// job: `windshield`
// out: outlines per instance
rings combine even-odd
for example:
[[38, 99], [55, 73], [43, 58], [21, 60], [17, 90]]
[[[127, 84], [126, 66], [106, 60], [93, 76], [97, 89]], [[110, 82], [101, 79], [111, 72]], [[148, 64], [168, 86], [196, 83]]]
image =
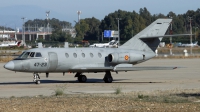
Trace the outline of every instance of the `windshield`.
[[30, 52], [24, 52], [18, 57], [21, 58], [27, 58], [29, 56]]
[[34, 53], [36, 52], [24, 52], [17, 58], [24, 58], [22, 59], [27, 58], [40, 57], [42, 57], [41, 53], [39, 52]]

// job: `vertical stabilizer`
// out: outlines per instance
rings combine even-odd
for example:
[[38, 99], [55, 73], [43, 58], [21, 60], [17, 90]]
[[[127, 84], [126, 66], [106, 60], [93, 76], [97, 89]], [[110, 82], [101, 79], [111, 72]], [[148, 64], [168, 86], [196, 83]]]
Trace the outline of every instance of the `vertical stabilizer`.
[[[140, 32], [125, 43], [121, 46], [119, 47], [121, 48], [132, 49], [146, 51], [155, 51], [157, 48], [159, 44], [162, 39], [162, 36], [164, 36], [172, 20], [173, 19], [158, 19], [155, 21], [147, 27]], [[155, 36], [155, 38], [151, 38], [153, 37]], [[141, 38], [142, 37], [144, 38]]]

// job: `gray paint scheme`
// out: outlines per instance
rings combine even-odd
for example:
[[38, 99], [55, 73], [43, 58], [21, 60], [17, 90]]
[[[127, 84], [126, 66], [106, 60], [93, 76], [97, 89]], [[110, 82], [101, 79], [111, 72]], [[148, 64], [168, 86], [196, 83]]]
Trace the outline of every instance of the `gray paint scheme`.
[[[132, 38], [123, 45], [122, 44], [121, 48], [127, 48], [143, 51], [151, 51], [151, 50], [155, 51], [155, 48], [157, 48], [159, 44], [162, 39], [162, 36], [164, 36], [166, 32], [166, 31], [170, 24], [172, 20], [173, 19], [159, 19], [155, 21], [147, 27]], [[147, 40], [147, 42], [151, 42], [150, 46], [149, 46], [139, 38], [142, 37], [142, 38]], [[157, 37], [152, 40], [151, 38], [148, 37], [153, 37], [153, 36]], [[159, 38], [156, 36], [160, 36]]]
[[48, 56], [49, 60], [48, 63], [49, 61], [49, 66], [48, 71], [53, 72], [51, 71], [55, 71], [58, 65], [58, 58], [57, 53], [53, 52], [48, 52]]
[[[118, 48], [37, 48], [24, 51], [27, 52], [40, 52], [42, 55], [42, 57], [32, 57], [25, 59], [16, 59], [9, 62], [4, 66], [5, 68], [13, 71], [22, 72], [44, 73], [57, 72], [74, 72], [78, 73], [89, 72], [106, 72], [110, 78], [109, 71], [123, 71], [138, 70], [132, 66], [145, 61], [146, 61], [154, 57], [155, 55], [154, 51], [158, 46], [162, 38], [165, 34], [169, 26], [172, 19], [158, 19], [146, 28], [133, 37], [124, 44]], [[46, 66], [40, 65], [35, 67], [35, 63], [46, 64]], [[147, 68], [143, 68], [148, 70], [151, 69], [159, 69], [156, 67], [151, 67]], [[142, 68], [138, 69], [139, 70], [142, 70]], [[160, 69], [165, 69], [164, 67]], [[168, 69], [170, 68], [165, 68]]]

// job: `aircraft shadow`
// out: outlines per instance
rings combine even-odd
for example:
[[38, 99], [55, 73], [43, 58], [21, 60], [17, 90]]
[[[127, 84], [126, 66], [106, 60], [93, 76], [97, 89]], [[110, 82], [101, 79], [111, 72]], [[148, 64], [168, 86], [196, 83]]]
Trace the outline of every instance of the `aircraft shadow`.
[[[47, 84], [62, 83], [81, 83], [77, 81], [79, 80], [65, 80], [67, 81], [59, 80], [40, 80], [40, 83], [43, 84]], [[0, 84], [1, 85], [15, 85], [30, 84], [36, 84], [33, 82], [3, 82], [1, 83]], [[125, 82], [122, 80], [129, 80], [127, 79], [116, 79], [118, 80], [113, 80], [113, 82], [111, 83], [136, 83], [134, 84], [141, 83], [163, 83], [161, 82], [132, 82], [128, 81], [128, 82], [127, 81]], [[106, 83], [101, 79], [88, 79], [86, 83]], [[119, 81], [121, 82], [116, 82]]]
[[27, 84], [33, 84], [35, 82], [3, 82], [1, 83], [0, 84], [1, 85], [14, 85]]

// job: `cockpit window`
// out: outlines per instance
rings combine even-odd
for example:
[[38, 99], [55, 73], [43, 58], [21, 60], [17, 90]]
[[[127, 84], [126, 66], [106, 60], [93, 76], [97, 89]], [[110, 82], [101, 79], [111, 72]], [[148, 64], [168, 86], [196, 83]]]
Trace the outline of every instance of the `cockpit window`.
[[24, 58], [22, 59], [29, 58], [38, 57], [42, 57], [42, 56], [40, 52], [35, 52], [37, 53], [33, 52], [24, 52], [17, 58]]
[[25, 53], [24, 51], [21, 55], [20, 54], [18, 58], [21, 58]]
[[34, 57], [35, 53], [36, 52], [31, 52], [30, 55], [30, 57]]
[[30, 52], [24, 52], [18, 57], [21, 58], [27, 58], [29, 56]]
[[40, 52], [36, 52], [35, 58], [36, 57], [42, 57], [41, 53]]

